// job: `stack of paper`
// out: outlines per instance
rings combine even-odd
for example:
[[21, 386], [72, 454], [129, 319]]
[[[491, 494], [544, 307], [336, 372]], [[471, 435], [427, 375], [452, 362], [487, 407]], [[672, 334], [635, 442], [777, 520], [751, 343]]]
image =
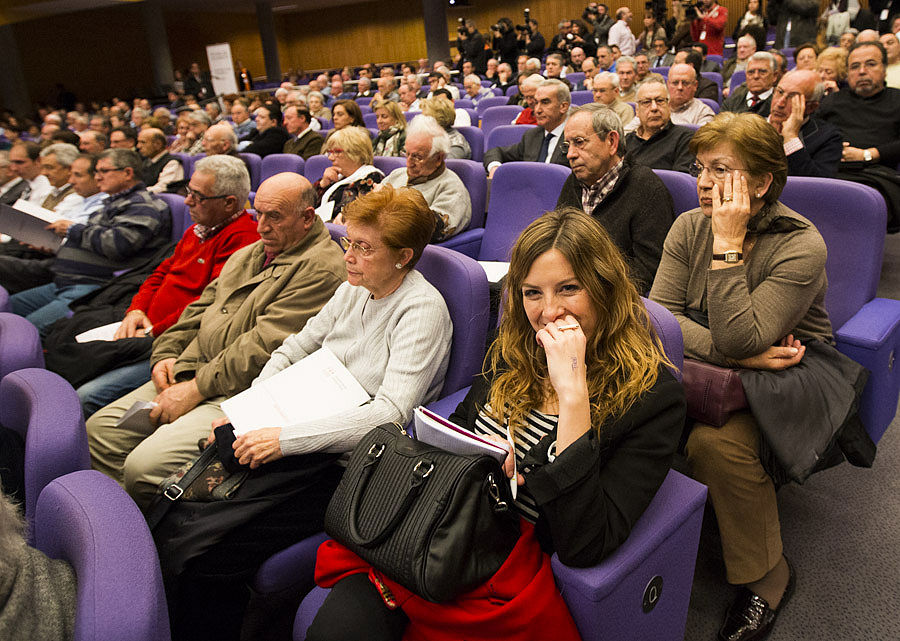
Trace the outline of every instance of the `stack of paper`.
[[507, 457], [508, 451], [504, 446], [488, 440], [452, 423], [427, 409], [420, 406], [414, 410], [415, 439], [460, 455], [488, 455], [494, 457], [502, 464]]

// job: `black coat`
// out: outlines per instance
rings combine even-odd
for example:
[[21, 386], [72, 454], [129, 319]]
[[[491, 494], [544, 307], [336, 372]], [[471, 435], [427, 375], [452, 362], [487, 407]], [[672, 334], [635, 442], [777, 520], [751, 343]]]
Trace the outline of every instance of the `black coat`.
[[[537, 161], [544, 136], [546, 132], [542, 127], [533, 127], [524, 133], [520, 142], [509, 146], [492, 148], [485, 153], [483, 163], [486, 168], [493, 162], [503, 163], [517, 161]], [[551, 162], [569, 167], [568, 160], [562, 150], [559, 140], [551, 157]]]
[[278, 126], [267, 129], [262, 133], [257, 132], [255, 136], [251, 138], [252, 142], [244, 150], [245, 153], [253, 153], [263, 157], [272, 154], [283, 153], [284, 144], [292, 137], [282, 127]]
[[803, 148], [787, 156], [788, 168], [788, 175], [795, 176], [806, 176], [834, 178], [841, 162], [843, 144], [840, 131], [834, 126], [811, 116], [800, 130], [800, 138], [804, 145]]

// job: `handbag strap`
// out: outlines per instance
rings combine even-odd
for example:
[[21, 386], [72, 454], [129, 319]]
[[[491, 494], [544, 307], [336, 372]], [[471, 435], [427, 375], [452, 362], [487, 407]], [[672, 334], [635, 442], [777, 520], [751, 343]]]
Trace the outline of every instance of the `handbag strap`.
[[147, 517], [147, 522], [150, 529], [154, 529], [184, 492], [206, 469], [217, 457], [217, 447], [212, 443], [206, 447], [191, 467], [179, 481], [168, 486], [157, 498]]
[[427, 479], [434, 469], [434, 463], [425, 459], [419, 460], [414, 467], [410, 476], [410, 485], [404, 498], [382, 530], [367, 538], [360, 533], [358, 524], [360, 507], [362, 502], [362, 496], [374, 471], [381, 459], [386, 447], [384, 443], [374, 443], [367, 453], [367, 460], [363, 467], [351, 500], [349, 525], [350, 535], [356, 545], [363, 547], [375, 547], [384, 541], [398, 526], [412, 507], [417, 497], [421, 492]]

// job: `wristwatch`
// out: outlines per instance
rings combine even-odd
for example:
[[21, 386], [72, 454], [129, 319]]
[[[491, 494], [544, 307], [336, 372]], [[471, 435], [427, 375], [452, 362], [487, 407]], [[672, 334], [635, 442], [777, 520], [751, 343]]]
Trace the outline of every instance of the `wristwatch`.
[[872, 153], [868, 150], [870, 149], [865, 149], [863, 152], [863, 157], [865, 162], [872, 162], [873, 158]]
[[742, 252], [731, 250], [725, 252], [722, 254], [713, 254], [712, 259], [716, 261], [723, 261], [726, 263], [732, 264], [740, 262], [743, 258]]

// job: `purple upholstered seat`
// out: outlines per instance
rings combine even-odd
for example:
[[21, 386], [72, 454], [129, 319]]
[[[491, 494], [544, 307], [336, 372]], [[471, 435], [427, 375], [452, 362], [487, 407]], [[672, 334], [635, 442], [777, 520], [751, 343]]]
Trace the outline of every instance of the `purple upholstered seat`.
[[566, 79], [570, 81], [573, 86], [583, 83], [585, 79], [585, 72], [573, 72], [566, 75]]
[[368, 113], [363, 115], [364, 124], [368, 128], [377, 128], [377, 115], [374, 113]]
[[475, 109], [475, 104], [471, 99], [467, 98], [461, 98], [454, 101], [454, 108], [459, 109], [457, 108], [462, 108]]
[[518, 144], [524, 134], [527, 130], [537, 126], [532, 124], [516, 125], [506, 124], [494, 127], [485, 134], [485, 151], [498, 147], [503, 147]]
[[332, 165], [331, 161], [324, 155], [318, 154], [320, 155], [314, 155], [307, 159], [304, 168], [304, 176], [312, 183], [318, 181], [323, 175], [325, 170]]
[[386, 156], [375, 156], [372, 164], [383, 172], [386, 176], [396, 169], [406, 167], [406, 157]]
[[[176, 152], [171, 154], [173, 156], [180, 160], [184, 171], [184, 176], [188, 178], [193, 174], [193, 165], [196, 159], [195, 157], [189, 154], [181, 152]], [[198, 157], [206, 156], [204, 154]]]
[[730, 78], [729, 83], [730, 91], [732, 92], [746, 80], [746, 73], [744, 70], [740, 70], [734, 72]]
[[476, 259], [485, 221], [487, 190], [487, 184], [486, 175], [482, 164], [473, 160], [461, 159], [448, 159], [445, 164], [460, 177], [469, 192], [472, 208], [471, 218], [468, 228], [443, 242], [438, 244]]
[[0, 286], [0, 312], [4, 312], [8, 310], [9, 304], [9, 293], [4, 287]]
[[673, 207], [676, 215], [699, 207], [696, 179], [690, 175], [685, 173], [669, 170], [653, 169], [654, 173], [662, 180], [673, 199]]
[[271, 154], [262, 159], [261, 168], [259, 179], [261, 183], [270, 177], [279, 173], [288, 172], [303, 175], [305, 162], [303, 158], [296, 154]]
[[85, 470], [72, 473], [50, 482], [38, 498], [35, 523], [36, 547], [52, 558], [63, 559], [73, 567], [77, 580], [76, 607], [74, 641], [97, 641], [108, 639], [119, 641], [170, 641], [167, 605], [156, 548], [144, 518], [129, 496], [114, 481], [97, 471]]
[[34, 325], [21, 316], [7, 312], [0, 312], [0, 378], [4, 377], [11, 372], [26, 368], [44, 368], [44, 361], [42, 347], [37, 329]]
[[877, 442], [895, 416], [900, 388], [900, 368], [894, 366], [894, 356], [900, 349], [900, 301], [875, 297], [880, 277], [886, 226], [886, 207], [882, 196], [872, 188], [852, 182], [825, 178], [789, 177], [780, 201], [813, 222], [825, 240], [828, 251], [826, 270], [828, 281], [826, 304], [838, 349], [867, 368], [871, 374], [860, 403], [860, 416], [872, 439]]
[[714, 113], [718, 114], [720, 110], [720, 106], [718, 102], [712, 100], [707, 98], [699, 98], [699, 100], [708, 106], [712, 109]]
[[358, 97], [354, 99], [356, 103], [360, 106], [369, 106], [372, 100], [372, 97]]
[[471, 160], [481, 162], [484, 154], [484, 134], [482, 130], [476, 126], [461, 126], [453, 128], [462, 134], [469, 144], [471, 149]]
[[579, 90], [571, 92], [571, 104], [573, 107], [587, 104], [593, 102], [593, 92], [588, 90]]
[[251, 189], [255, 191], [259, 188], [262, 163], [262, 158], [258, 155], [253, 153], [243, 152], [238, 154], [240, 158], [244, 161], [248, 168], [250, 174], [251, 184]]
[[173, 240], [177, 241], [181, 239], [184, 233], [193, 223], [189, 213], [189, 209], [185, 203], [185, 197], [178, 194], [164, 193], [160, 193], [153, 196], [166, 202], [171, 213], [172, 230], [171, 234]]
[[505, 105], [492, 107], [484, 111], [480, 114], [481, 118], [480, 126], [486, 138], [489, 136], [491, 130], [498, 126], [511, 124], [514, 119], [523, 111], [523, 107], [516, 105]]
[[721, 73], [717, 72], [701, 72], [701, 76], [710, 80], [716, 83], [718, 88], [718, 93], [717, 100], [721, 100], [722, 96], [723, 78]]
[[508, 104], [508, 98], [504, 96], [493, 96], [491, 97], [487, 97], [483, 99], [477, 104], [476, 109], [479, 117], [483, 116], [484, 112], [491, 107], [504, 106]]
[[29, 526], [33, 524], [38, 497], [45, 486], [54, 479], [73, 471], [90, 469], [90, 462], [85, 425], [79, 398], [70, 384], [58, 375], [43, 369], [27, 368], [7, 374], [0, 382], [0, 425], [19, 433], [25, 441], [25, 516]]
[[[551, 559], [557, 584], [583, 639], [587, 641], [644, 641], [679, 641], [683, 639], [706, 496], [706, 486], [671, 470], [656, 495], [623, 544], [599, 565], [589, 568], [571, 568], [561, 563], [556, 555]], [[673, 315], [660, 305], [642, 299], [667, 355], [678, 368], [683, 361], [683, 345], [679, 326]], [[304, 599], [295, 618], [293, 639], [301, 641], [329, 591], [316, 586]], [[428, 406], [441, 415], [449, 416], [468, 391], [461, 390]]]

